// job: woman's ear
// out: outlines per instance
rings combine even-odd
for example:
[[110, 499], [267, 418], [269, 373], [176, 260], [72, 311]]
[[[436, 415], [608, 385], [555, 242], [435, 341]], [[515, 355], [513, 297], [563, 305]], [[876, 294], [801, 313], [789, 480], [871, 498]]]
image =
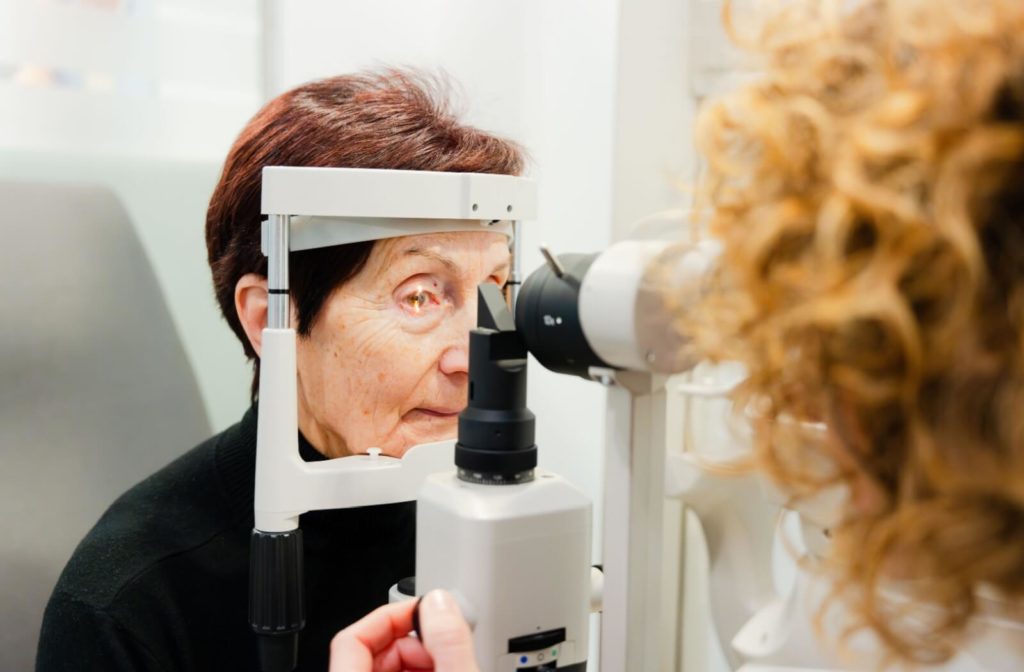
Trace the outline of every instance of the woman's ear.
[[262, 332], [266, 325], [267, 321], [268, 302], [267, 279], [259, 274], [250, 273], [241, 277], [236, 284], [234, 297], [236, 310], [241, 324], [257, 356], [261, 356], [261, 344]]

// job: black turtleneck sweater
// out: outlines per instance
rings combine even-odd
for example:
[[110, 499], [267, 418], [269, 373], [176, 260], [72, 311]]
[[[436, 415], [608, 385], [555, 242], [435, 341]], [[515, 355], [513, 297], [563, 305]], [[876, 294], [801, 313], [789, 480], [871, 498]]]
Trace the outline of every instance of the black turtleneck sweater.
[[[234, 426], [209, 439], [122, 495], [81, 542], [60, 578], [44, 615], [36, 666], [37, 672], [150, 670], [168, 672], [178, 670], [256, 670], [256, 642], [248, 624], [248, 568], [255, 470], [256, 411], [254, 407]], [[389, 586], [414, 572], [415, 503], [303, 514], [301, 518], [305, 547], [307, 623], [300, 639], [299, 670], [327, 671], [330, 638], [339, 630], [386, 602]], [[307, 461], [325, 459], [300, 436], [300, 452]]]

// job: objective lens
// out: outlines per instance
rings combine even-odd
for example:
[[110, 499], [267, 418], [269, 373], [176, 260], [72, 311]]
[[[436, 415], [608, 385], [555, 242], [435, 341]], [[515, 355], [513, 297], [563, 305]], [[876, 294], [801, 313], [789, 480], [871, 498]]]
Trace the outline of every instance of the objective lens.
[[544, 367], [557, 372], [587, 377], [591, 366], [608, 366], [594, 352], [584, 335], [579, 316], [579, 293], [582, 280], [598, 254], [568, 254], [557, 257], [566, 273], [559, 278], [550, 267], [545, 266], [532, 273], [523, 285], [516, 306], [516, 326], [528, 349]]

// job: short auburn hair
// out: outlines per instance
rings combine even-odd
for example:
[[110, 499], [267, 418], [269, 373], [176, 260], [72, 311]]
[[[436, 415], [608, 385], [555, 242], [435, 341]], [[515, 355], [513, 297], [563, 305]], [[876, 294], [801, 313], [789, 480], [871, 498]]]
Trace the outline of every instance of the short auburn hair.
[[[249, 121], [231, 148], [209, 204], [206, 221], [207, 248], [216, 297], [224, 317], [241, 342], [246, 356], [254, 361], [253, 400], [258, 389], [259, 360], [237, 316], [234, 297], [236, 284], [246, 273], [267, 274], [267, 260], [260, 247], [262, 168], [268, 166], [343, 167], [503, 174], [520, 175], [524, 162], [522, 150], [514, 143], [461, 123], [448, 105], [444, 80], [413, 72], [390, 70], [333, 77], [304, 84], [274, 98]], [[308, 335], [329, 295], [363, 268], [374, 245], [373, 241], [290, 253], [290, 289], [298, 320], [297, 333]]]

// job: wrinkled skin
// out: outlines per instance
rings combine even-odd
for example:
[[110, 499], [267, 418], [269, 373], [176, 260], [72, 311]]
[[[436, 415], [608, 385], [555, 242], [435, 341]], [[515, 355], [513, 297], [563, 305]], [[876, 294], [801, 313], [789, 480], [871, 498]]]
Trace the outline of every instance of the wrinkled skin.
[[458, 413], [467, 405], [469, 331], [476, 325], [477, 285], [488, 281], [502, 286], [508, 279], [510, 258], [506, 236], [491, 232], [465, 232], [404, 237], [378, 242], [363, 270], [329, 296], [308, 337], [298, 339], [297, 356], [300, 430], [316, 448], [331, 458], [365, 451], [378, 446], [384, 454], [399, 456], [414, 445], [455, 437]]

